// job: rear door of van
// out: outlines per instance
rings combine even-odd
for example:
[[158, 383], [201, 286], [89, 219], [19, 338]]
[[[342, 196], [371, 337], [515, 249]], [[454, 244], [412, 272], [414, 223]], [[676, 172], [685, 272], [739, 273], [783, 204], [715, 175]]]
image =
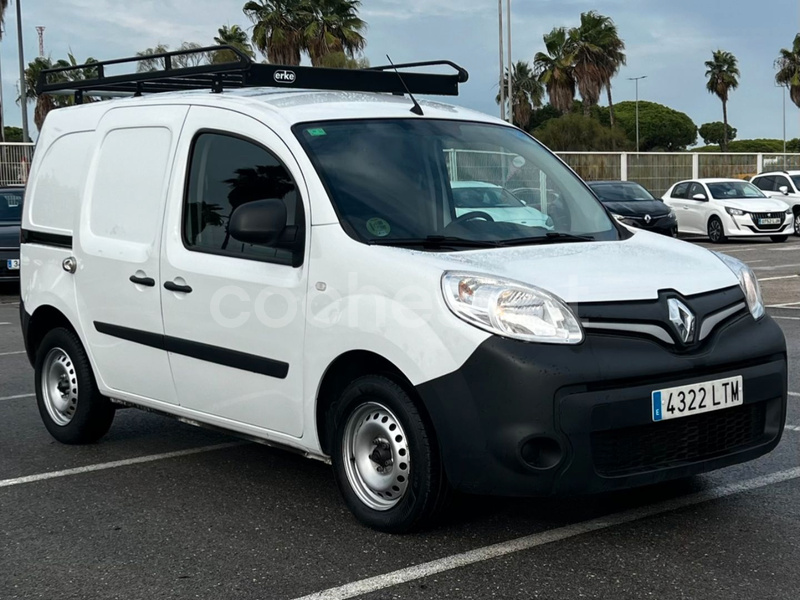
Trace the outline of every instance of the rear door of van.
[[104, 115], [96, 131], [96, 152], [91, 164], [74, 245], [78, 266], [76, 277], [77, 301], [82, 327], [93, 354], [100, 386], [106, 394], [130, 400], [145, 399], [175, 404], [176, 399], [168, 356], [165, 350], [161, 300], [161, 278], [159, 260], [166, 195], [177, 143], [188, 108], [179, 106], [117, 107]]

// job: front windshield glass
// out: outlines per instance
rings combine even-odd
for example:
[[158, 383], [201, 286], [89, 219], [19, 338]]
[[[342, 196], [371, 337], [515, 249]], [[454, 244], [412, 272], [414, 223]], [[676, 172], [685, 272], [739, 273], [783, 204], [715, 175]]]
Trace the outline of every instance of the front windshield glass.
[[743, 181], [739, 182], [728, 182], [708, 183], [707, 185], [713, 198], [723, 200], [750, 198], [762, 198], [766, 197], [756, 186], [748, 182]]
[[632, 183], [604, 183], [590, 184], [590, 186], [601, 201], [612, 202], [622, 202], [651, 201], [655, 200], [652, 194], [639, 184], [630, 182]]
[[0, 192], [0, 222], [21, 222], [22, 201], [24, 196], [23, 190], [4, 190]]
[[352, 237], [364, 242], [389, 244], [434, 238], [489, 243], [538, 241], [578, 236], [601, 240], [615, 240], [620, 234], [601, 205], [568, 168], [527, 134], [511, 127], [468, 122], [410, 119], [309, 122], [293, 128], [326, 186], [345, 230]]

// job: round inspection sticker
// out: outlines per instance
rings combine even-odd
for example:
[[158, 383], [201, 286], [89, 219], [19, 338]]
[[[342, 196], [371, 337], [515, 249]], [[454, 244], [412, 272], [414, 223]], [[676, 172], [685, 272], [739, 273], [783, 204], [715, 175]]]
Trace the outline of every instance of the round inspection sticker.
[[366, 223], [366, 227], [369, 233], [378, 237], [386, 237], [391, 231], [390, 225], [383, 218], [371, 218]]

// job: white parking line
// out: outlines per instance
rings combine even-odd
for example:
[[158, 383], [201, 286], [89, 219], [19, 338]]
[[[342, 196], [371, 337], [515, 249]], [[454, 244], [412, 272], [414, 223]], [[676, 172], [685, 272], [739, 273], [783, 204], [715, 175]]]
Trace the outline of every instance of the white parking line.
[[11, 324], [10, 322], [0, 322], [0, 326], [12, 325]]
[[800, 467], [790, 469], [740, 482], [722, 486], [655, 504], [626, 511], [480, 548], [417, 565], [310, 594], [294, 600], [343, 600], [417, 580], [454, 569], [501, 557], [547, 544], [629, 523], [671, 511], [727, 497], [733, 495], [800, 478]]
[[0, 401], [11, 400], [26, 398], [30, 398], [35, 397], [35, 394], [22, 394], [18, 395], [11, 395], [13, 396], [0, 397]]
[[777, 316], [772, 317], [775, 319], [790, 320], [800, 320], [800, 317], [795, 317]]
[[772, 305], [767, 305], [767, 308], [791, 308], [795, 307], [800, 304], [800, 302], [790, 302], [788, 303], [784, 303]]
[[4, 352], [0, 353], [0, 357], [5, 356], [7, 356], [25, 354], [25, 351], [14, 351], [10, 352]]
[[785, 430], [795, 432], [800, 432], [800, 426], [786, 425], [785, 428]]
[[788, 264], [784, 265], [764, 266], [753, 267], [753, 271], [772, 271], [780, 269], [799, 268], [800, 264]]
[[795, 275], [782, 276], [766, 278], [760, 278], [759, 281], [762, 282], [780, 280], [790, 279], [800, 277], [800, 275], [794, 274]]
[[794, 392], [788, 392], [788, 395], [794, 397], [800, 397], [800, 393]]
[[250, 442], [232, 442], [227, 443], [159, 454], [149, 455], [123, 460], [101, 463], [57, 471], [42, 473], [34, 475], [4, 480], [0, 480], [0, 488], [36, 482], [50, 479], [63, 477], [133, 465], [180, 457], [209, 452], [248, 444]]

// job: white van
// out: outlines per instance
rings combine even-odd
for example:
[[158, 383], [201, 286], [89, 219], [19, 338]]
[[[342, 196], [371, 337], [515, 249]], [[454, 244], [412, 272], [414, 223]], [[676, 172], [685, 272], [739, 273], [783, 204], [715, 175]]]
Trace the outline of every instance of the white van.
[[[575, 174], [531, 136], [497, 119], [457, 107], [384, 92], [453, 93], [466, 76], [384, 71], [348, 71], [256, 65], [243, 61], [229, 65], [171, 70], [125, 76], [102, 76], [79, 81], [40, 83], [41, 91], [95, 95], [139, 91], [140, 97], [89, 103], [51, 112], [40, 135], [24, 206], [21, 259], [21, 319], [41, 416], [52, 435], [62, 443], [93, 443], [108, 431], [118, 406], [140, 407], [330, 461], [345, 502], [360, 521], [382, 531], [405, 532], [434, 519], [449, 490], [498, 495], [578, 494], [625, 488], [684, 477], [760, 457], [778, 445], [785, 421], [787, 390], [786, 346], [781, 330], [765, 312], [757, 279], [749, 268], [735, 259], [645, 231], [631, 231], [616, 222]], [[456, 216], [451, 181], [480, 181], [507, 189], [542, 190], [535, 203], [549, 224], [530, 226], [476, 210]], [[207, 86], [214, 88], [162, 93], [147, 92]]]

